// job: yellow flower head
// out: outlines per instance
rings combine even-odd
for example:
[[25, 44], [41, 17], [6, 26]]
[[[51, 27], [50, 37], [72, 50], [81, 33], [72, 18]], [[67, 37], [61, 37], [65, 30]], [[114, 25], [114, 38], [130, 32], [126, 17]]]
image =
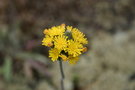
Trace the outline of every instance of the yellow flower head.
[[53, 45], [52, 40], [53, 42], [53, 38], [49, 36], [46, 36], [42, 41], [43, 43], [41, 44], [49, 47]]
[[55, 48], [51, 48], [53, 49], [49, 50], [49, 57], [51, 57], [52, 61], [56, 61], [58, 58], [61, 51]]
[[54, 61], [59, 60], [57, 59], [62, 59], [63, 61], [67, 61], [71, 64], [75, 64], [78, 61], [79, 57], [82, 53], [87, 51], [87, 48], [83, 46], [88, 43], [87, 38], [86, 40], [85, 35], [76, 28], [74, 28], [71, 26], [67, 26], [64, 24], [60, 24], [62, 25], [51, 27], [53, 28], [45, 29], [43, 32], [45, 35], [44, 39], [42, 41], [42, 45], [43, 45], [47, 46], [51, 48], [49, 51], [49, 57], [51, 57], [51, 60]]
[[55, 26], [50, 29], [49, 29], [47, 33], [49, 34], [47, 35], [54, 36], [59, 35], [63, 35], [65, 31], [65, 27], [63, 23], [62, 25], [59, 26]]
[[86, 38], [84, 38], [85, 36], [83, 33], [78, 30], [79, 29], [74, 28], [73, 30], [72, 28], [72, 36], [74, 40], [78, 42], [83, 44], [87, 44], [88, 42]]
[[81, 52], [83, 49], [82, 50], [83, 46], [83, 45], [78, 42], [71, 40], [69, 40], [68, 43], [68, 48], [65, 50], [69, 53], [68, 54], [73, 56], [74, 57], [75, 57], [81, 54]]
[[54, 40], [54, 47], [60, 50], [63, 50], [67, 48], [67, 37], [65, 36], [60, 36], [62, 35], [55, 37]]

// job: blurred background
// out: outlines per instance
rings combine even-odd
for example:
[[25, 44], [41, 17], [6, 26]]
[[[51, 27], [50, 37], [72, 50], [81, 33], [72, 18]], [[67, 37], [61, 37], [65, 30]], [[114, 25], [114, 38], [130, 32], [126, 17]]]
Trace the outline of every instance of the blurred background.
[[48, 57], [48, 48], [41, 45], [41, 42], [44, 36], [42, 32], [46, 28], [64, 23], [67, 25], [71, 25], [78, 28], [85, 33], [89, 41], [88, 47], [88, 51], [80, 57], [79, 62], [75, 65], [71, 65], [67, 62], [63, 63], [65, 75], [65, 86], [66, 90], [135, 90], [135, 0], [0, 0], [0, 90], [60, 90], [60, 75], [58, 63], [56, 62], [53, 63]]

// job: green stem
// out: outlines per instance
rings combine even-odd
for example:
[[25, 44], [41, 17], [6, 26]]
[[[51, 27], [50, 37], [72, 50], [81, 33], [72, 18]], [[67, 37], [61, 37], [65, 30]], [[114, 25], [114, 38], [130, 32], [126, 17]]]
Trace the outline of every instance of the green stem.
[[63, 68], [62, 64], [62, 60], [59, 60], [60, 71], [61, 75], [61, 90], [65, 90], [64, 87], [64, 77], [65, 79]]

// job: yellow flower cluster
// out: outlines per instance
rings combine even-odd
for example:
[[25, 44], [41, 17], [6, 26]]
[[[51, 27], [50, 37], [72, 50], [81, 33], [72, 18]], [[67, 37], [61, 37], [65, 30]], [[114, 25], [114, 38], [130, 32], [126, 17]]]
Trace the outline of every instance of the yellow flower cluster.
[[87, 38], [85, 38], [85, 35], [76, 28], [74, 28], [71, 26], [67, 26], [64, 24], [62, 24], [58, 26], [55, 26], [49, 29], [45, 29], [43, 33], [45, 34], [45, 36], [43, 40], [42, 41], [42, 45], [44, 45], [52, 48], [49, 51], [49, 57], [51, 57], [51, 60], [54, 61], [59, 60], [57, 59], [62, 59], [64, 61], [69, 61], [70, 64], [74, 64], [78, 61], [80, 54], [81, 54], [87, 50], [87, 48], [83, 46], [88, 43]]

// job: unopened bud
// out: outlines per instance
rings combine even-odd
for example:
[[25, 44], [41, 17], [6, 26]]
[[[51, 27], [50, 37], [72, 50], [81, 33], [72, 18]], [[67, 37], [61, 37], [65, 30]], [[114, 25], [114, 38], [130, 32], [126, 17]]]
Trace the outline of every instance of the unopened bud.
[[53, 46], [53, 43], [52, 42], [48, 43], [47, 47], [48, 46], [49, 47]]
[[48, 34], [49, 30], [47, 29], [46, 28], [43, 32], [44, 34]]
[[84, 47], [82, 51], [82, 52], [86, 52], [87, 51], [87, 47]]
[[65, 24], [61, 24], [62, 28], [63, 27], [67, 26]]
[[60, 58], [61, 56], [62, 60], [67, 61], [68, 59], [68, 57], [64, 55], [60, 55]]

